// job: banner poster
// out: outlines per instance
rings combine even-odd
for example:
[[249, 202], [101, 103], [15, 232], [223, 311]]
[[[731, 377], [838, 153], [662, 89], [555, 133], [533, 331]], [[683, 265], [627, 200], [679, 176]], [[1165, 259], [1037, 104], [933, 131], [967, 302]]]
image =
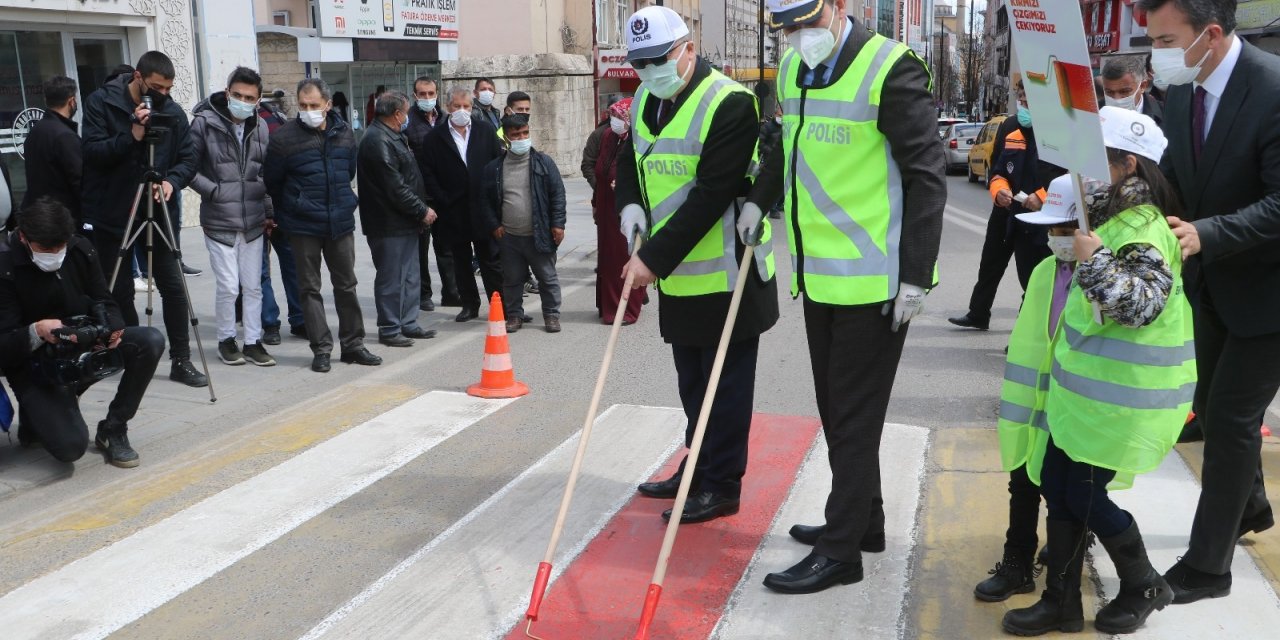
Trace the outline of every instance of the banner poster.
[[1098, 111], [1098, 102], [1079, 2], [1058, 0], [1008, 0], [1012, 38], [1032, 118], [1040, 159], [1105, 183], [1110, 182]]

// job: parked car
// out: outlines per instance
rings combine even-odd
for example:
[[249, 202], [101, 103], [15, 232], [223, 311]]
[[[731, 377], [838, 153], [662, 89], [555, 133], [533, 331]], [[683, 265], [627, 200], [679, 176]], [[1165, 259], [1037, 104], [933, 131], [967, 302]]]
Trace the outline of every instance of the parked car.
[[949, 126], [956, 124], [960, 124], [968, 122], [962, 118], [952, 117], [941, 117], [937, 119], [938, 133], [941, 139]]
[[967, 161], [968, 182], [978, 182], [980, 178], [985, 183], [992, 160], [991, 156], [997, 132], [1001, 124], [1008, 116], [1004, 115], [998, 115], [989, 120], [981, 129], [968, 152]]
[[984, 125], [980, 123], [963, 123], [950, 125], [945, 131], [942, 138], [946, 156], [946, 172], [964, 170], [967, 164], [969, 151], [979, 133], [983, 129]]

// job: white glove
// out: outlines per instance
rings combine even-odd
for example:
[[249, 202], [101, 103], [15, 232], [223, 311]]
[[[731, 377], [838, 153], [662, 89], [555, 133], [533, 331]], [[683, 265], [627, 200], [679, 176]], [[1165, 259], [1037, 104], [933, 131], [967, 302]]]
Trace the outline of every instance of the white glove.
[[907, 324], [920, 313], [925, 299], [926, 291], [920, 287], [905, 283], [900, 283], [899, 294], [894, 301], [885, 303], [882, 309], [882, 315], [888, 315], [892, 309], [893, 321], [891, 330], [896, 333], [900, 326]]
[[628, 252], [631, 253], [631, 246], [634, 237], [638, 235], [647, 237], [648, 225], [647, 217], [644, 209], [639, 205], [635, 204], [631, 204], [624, 207], [620, 215], [620, 222], [621, 232], [628, 244]]
[[751, 246], [758, 246], [761, 240], [763, 212], [755, 203], [747, 202], [742, 205], [738, 216], [736, 226], [737, 232], [744, 245]]

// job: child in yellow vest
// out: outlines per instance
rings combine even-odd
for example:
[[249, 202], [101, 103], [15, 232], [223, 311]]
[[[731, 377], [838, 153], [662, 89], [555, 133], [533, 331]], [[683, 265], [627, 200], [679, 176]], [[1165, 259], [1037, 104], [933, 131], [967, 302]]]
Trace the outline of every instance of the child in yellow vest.
[[[1112, 186], [1085, 204], [1092, 233], [1076, 233], [1074, 247], [1079, 264], [1051, 348], [1049, 387], [1043, 403], [1049, 429], [1041, 457], [1033, 453], [1028, 465], [1029, 477], [1040, 484], [1048, 509], [1048, 570], [1046, 591], [1033, 607], [1009, 611], [1002, 622], [1006, 632], [1024, 636], [1084, 629], [1080, 586], [1086, 531], [1093, 530], [1116, 566], [1121, 582], [1119, 594], [1097, 613], [1094, 624], [1101, 633], [1132, 633], [1154, 612], [1172, 601], [1172, 590], [1150, 563], [1135, 519], [1111, 500], [1106, 487], [1120, 474], [1139, 474], [1154, 470], [1175, 443], [1189, 409], [1196, 377], [1190, 308], [1181, 287], [1181, 250], [1164, 217], [1181, 214], [1177, 196], [1157, 166], [1168, 142], [1153, 120], [1142, 114], [1106, 106], [1100, 111]], [[1102, 318], [1095, 318], [1095, 304]]]

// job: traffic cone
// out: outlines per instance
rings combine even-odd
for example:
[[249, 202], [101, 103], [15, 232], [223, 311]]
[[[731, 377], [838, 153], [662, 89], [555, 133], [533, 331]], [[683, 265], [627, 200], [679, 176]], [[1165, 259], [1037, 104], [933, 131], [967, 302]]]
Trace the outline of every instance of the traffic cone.
[[502, 300], [500, 294], [496, 292], [492, 296], [490, 302], [488, 328], [481, 378], [480, 382], [467, 387], [467, 393], [473, 396], [490, 399], [521, 397], [529, 392], [527, 385], [515, 379], [506, 331]]

